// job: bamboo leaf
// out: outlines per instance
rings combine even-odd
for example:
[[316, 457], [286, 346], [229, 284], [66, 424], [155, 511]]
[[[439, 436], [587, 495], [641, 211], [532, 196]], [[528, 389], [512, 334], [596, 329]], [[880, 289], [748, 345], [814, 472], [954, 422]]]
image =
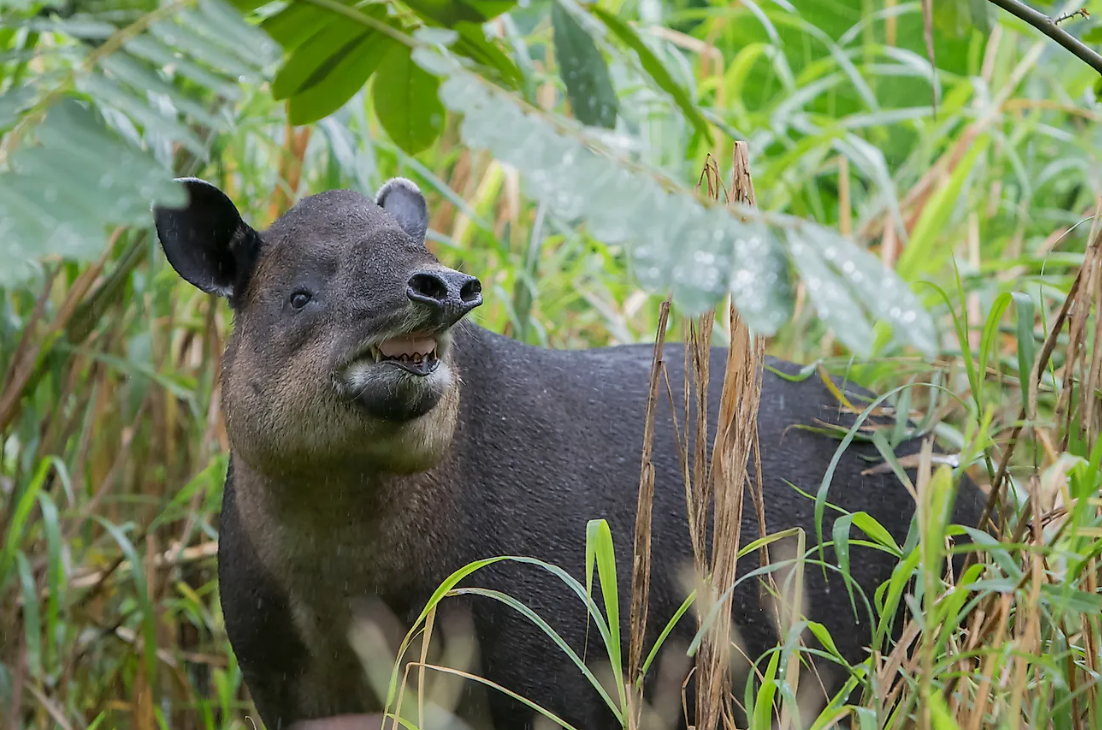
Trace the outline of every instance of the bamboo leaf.
[[[57, 254], [80, 261], [98, 255], [105, 241], [104, 229], [108, 224], [147, 223], [150, 203], [181, 205], [187, 201], [182, 186], [172, 181], [169, 171], [104, 125], [102, 119], [81, 103], [68, 98], [50, 108], [44, 121], [35, 129], [35, 139], [17, 148], [10, 158], [10, 169], [0, 175], [0, 253], [8, 264], [0, 269], [0, 287], [23, 281], [37, 270], [36, 261], [45, 254]], [[182, 134], [192, 145], [199, 142], [162, 116], [149, 121]], [[110, 88], [111, 92], [138, 102], [111, 82], [101, 77], [93, 86]]]

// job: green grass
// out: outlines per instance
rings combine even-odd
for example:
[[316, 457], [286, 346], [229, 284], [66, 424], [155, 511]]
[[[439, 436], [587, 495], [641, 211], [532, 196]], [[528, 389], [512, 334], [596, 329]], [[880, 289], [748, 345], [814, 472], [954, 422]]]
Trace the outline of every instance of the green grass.
[[[783, 644], [760, 661], [753, 685], [733, 689], [755, 727], [824, 727], [835, 719], [858, 728], [1102, 728], [1099, 678], [1102, 418], [1095, 350], [1098, 260], [1086, 254], [1101, 188], [1094, 73], [1029, 29], [1000, 16], [998, 35], [937, 25], [937, 115], [933, 116], [918, 2], [800, 2], [801, 17], [774, 3], [663, 4], [663, 23], [688, 35], [642, 33], [673, 77], [691, 88], [717, 139], [709, 148], [669, 101], [660, 101], [616, 58], [610, 68], [643, 162], [693, 183], [710, 151], [727, 174], [734, 139], [748, 139], [759, 208], [796, 214], [853, 234], [911, 283], [937, 319], [941, 335], [937, 357], [929, 362], [884, 340], [869, 359], [855, 361], [799, 293], [792, 319], [768, 344], [769, 354], [821, 366], [871, 387], [960, 457], [960, 468], [930, 464], [914, 485], [922, 517], [910, 541], [898, 546], [861, 513], [837, 522], [832, 535], [782, 535], [803, 546], [766, 572], [826, 570], [821, 550], [860, 542], [898, 555], [899, 570], [876, 594], [852, 599], [889, 616], [900, 603], [911, 608], [910, 642], [893, 647], [878, 626], [876, 653], [851, 672], [857, 700], [824, 708], [804, 708], [794, 684], [810, 681], [798, 663], [808, 634], [830, 646], [822, 628], [795, 617]], [[233, 323], [226, 305], [179, 282], [146, 229], [105, 231], [103, 250], [90, 264], [49, 258], [44, 279], [0, 294], [0, 721], [25, 728], [250, 728], [250, 706], [219, 613], [213, 549], [228, 445], [219, 410], [220, 354]], [[341, 113], [316, 126], [299, 155], [287, 138], [286, 111], [263, 85], [244, 84], [242, 98], [219, 108], [235, 125], [215, 137], [209, 163], [179, 157], [177, 169], [218, 183], [259, 228], [291, 199], [333, 187], [375, 188], [389, 175], [409, 175], [427, 191], [432, 214], [430, 247], [446, 263], [482, 277], [487, 297], [477, 322], [528, 342], [561, 349], [653, 340], [661, 298], [634, 285], [622, 250], [555, 221], [522, 193], [515, 171], [460, 143], [457, 120], [449, 117], [442, 137], [413, 160], [385, 135], [364, 91]], [[963, 576], [946, 574], [944, 504], [961, 468], [987, 488], [1005, 459], [1010, 509], [1043, 516], [1039, 522], [1015, 519], [997, 539], [971, 533], [983, 550]], [[610, 536], [597, 522], [576, 543], [601, 578], [601, 594], [558, 571], [564, 586], [590, 608], [592, 647], [622, 660], [628, 647], [607, 610], [629, 588], [607, 580]], [[561, 111], [566, 96], [552, 60], [547, 5], [514, 12], [531, 63], [520, 65], [528, 84]], [[0, 29], [0, 88], [10, 91], [19, 75], [36, 83], [63, 64], [60, 41], [40, 41], [38, 65], [25, 63], [28, 34]], [[836, 437], [872, 439], [887, 457], [906, 429], [901, 418], [893, 428]], [[1054, 327], [1079, 271], [1087, 277], [1068, 321]], [[831, 510], [824, 482], [794, 485]], [[626, 717], [623, 683], [605, 688], [607, 701]], [[401, 670], [384, 686], [397, 707]], [[301, 161], [301, 185], [291, 186], [289, 160]], [[685, 337], [684, 322], [674, 315], [669, 341]], [[906, 227], [908, 241], [884, 230], [892, 220]], [[522, 611], [525, 596], [492, 596]], [[1031, 379], [1030, 372], [1052, 339], [1048, 361]], [[402, 699], [408, 718], [418, 717], [412, 693]], [[622, 12], [635, 21], [638, 6], [624, 2]], [[757, 560], [753, 544], [739, 558]], [[715, 343], [727, 342], [721, 321]]]

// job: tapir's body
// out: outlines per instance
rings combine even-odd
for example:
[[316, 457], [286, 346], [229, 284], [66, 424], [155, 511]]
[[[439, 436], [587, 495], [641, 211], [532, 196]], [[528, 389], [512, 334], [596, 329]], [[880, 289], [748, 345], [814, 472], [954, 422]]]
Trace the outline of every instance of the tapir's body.
[[[321, 319], [263, 330], [291, 309], [310, 311], [295, 287], [278, 312], [258, 315], [273, 275], [264, 262], [306, 235], [308, 215], [327, 215], [325, 235], [347, 235], [346, 224], [398, 229], [423, 242], [423, 201], [379, 195], [378, 202], [330, 197], [262, 238], [236, 220], [209, 225], [209, 207], [225, 218], [225, 203], [210, 197], [200, 226], [182, 217], [159, 219], [162, 242], [180, 272], [201, 287], [210, 268], [180, 258], [183, 244], [223, 227], [225, 240], [257, 240], [211, 276], [239, 310], [238, 331], [226, 357], [227, 422], [233, 448], [220, 529], [219, 572], [226, 628], [261, 716], [272, 730], [301, 720], [381, 710], [349, 645], [349, 622], [360, 602], [373, 596], [409, 623], [447, 575], [473, 561], [503, 555], [530, 556], [564, 568], [584, 583], [586, 521], [607, 518], [616, 548], [623, 644], [626, 654], [634, 525], [652, 348], [648, 344], [569, 352], [529, 347], [458, 319], [474, 301], [469, 277], [452, 280], [443, 268], [416, 269], [427, 255], [393, 272], [419, 313], [420, 301], [448, 315], [445, 324], [406, 326], [420, 334], [395, 339], [393, 322], [410, 320], [403, 299], [384, 299], [405, 317], [387, 320], [386, 341], [365, 361], [312, 342], [317, 330], [366, 328], [349, 342], [382, 342], [379, 313], [362, 314], [333, 299]], [[793, 382], [764, 372], [759, 427], [767, 531], [801, 527], [811, 547], [815, 539], [814, 504], [787, 483], [814, 494], [840, 442], [800, 427], [852, 421], [817, 375]], [[533, 623], [502, 603], [485, 597], [465, 597], [469, 604], [481, 656], [474, 672], [545, 707], [580, 730], [612, 728], [614, 719], [582, 673]], [[682, 572], [692, 561], [683, 476], [668, 396], [659, 397], [654, 442], [655, 485], [648, 648], [688, 594]], [[493, 589], [521, 601], [550, 623], [580, 656], [600, 660], [604, 649], [578, 598], [561, 581], [536, 566], [497, 562], [460, 584]], [[890, 472], [863, 473], [880, 460], [874, 447], [854, 443], [838, 462], [827, 501], [845, 511], [867, 511], [902, 543], [915, 508], [911, 496]], [[818, 566], [804, 571], [807, 617], [826, 626], [841, 653], [851, 662], [861, 661], [874, 629], [858, 593], [856, 617], [843, 581], [834, 573], [826, 586]], [[743, 650], [753, 659], [777, 643], [772, 614], [763, 608], [755, 580], [736, 590], [731, 610]], [[867, 598], [889, 577], [896, 561], [882, 552], [853, 547], [849, 571]], [[531, 728], [534, 713], [498, 692], [488, 693], [496, 729]], [[715, 348], [708, 399], [709, 446], [714, 436], [726, 350]], [[980, 492], [965, 479], [954, 520], [975, 524], [981, 509]], [[685, 372], [681, 345], [669, 344], [664, 359], [678, 404]], [[318, 384], [317, 395], [303, 395], [307, 367], [328, 362], [317, 373], [336, 372], [337, 385]], [[367, 404], [366, 417], [344, 414], [345, 400], [328, 396], [328, 386]], [[742, 543], [758, 538], [757, 517], [747, 490]], [[357, 254], [345, 247], [324, 276], [337, 282]], [[689, 613], [672, 637], [681, 653], [697, 626]], [[415, 351], [427, 332], [439, 332], [431, 356]], [[740, 576], [759, 566], [757, 552], [739, 561]], [[845, 678], [824, 666], [829, 691]], [[826, 509], [823, 533], [829, 540], [835, 511]], [[292, 435], [311, 443], [301, 451], [289, 446]], [[397, 340], [411, 353], [389, 358]], [[362, 444], [345, 433], [352, 427], [363, 429]], [[918, 451], [916, 440], [898, 449], [900, 455]], [[192, 184], [193, 201], [211, 193]], [[794, 367], [771, 360], [771, 366], [794, 374]], [[420, 278], [443, 271], [438, 285]], [[284, 329], [296, 327], [302, 334], [284, 338]], [[372, 391], [386, 377], [389, 390]]]

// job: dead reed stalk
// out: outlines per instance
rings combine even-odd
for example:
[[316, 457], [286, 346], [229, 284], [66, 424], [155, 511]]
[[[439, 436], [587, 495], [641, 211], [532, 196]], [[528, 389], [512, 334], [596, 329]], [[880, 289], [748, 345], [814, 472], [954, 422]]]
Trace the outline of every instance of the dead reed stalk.
[[[753, 335], [730, 302], [730, 343], [723, 378], [719, 412], [710, 465], [704, 459], [703, 440], [706, 436], [707, 368], [713, 312], [699, 319], [701, 327], [690, 327], [691, 367], [697, 388], [697, 432], [694, 501], [697, 528], [694, 552], [706, 600], [697, 604], [702, 609], [718, 600], [735, 582], [742, 523], [745, 487], [749, 479], [748, 463], [752, 455], [759, 467], [757, 417], [760, 400], [764, 339]], [[735, 726], [732, 714], [731, 644], [734, 639], [730, 610], [720, 611], [697, 657], [696, 727], [701, 730]], [[737, 142], [733, 154], [733, 180], [727, 202], [736, 201], [753, 205], [755, 201], [745, 142]], [[711, 159], [705, 171], [709, 197], [718, 201], [721, 184], [717, 168]], [[704, 534], [709, 502], [715, 502], [710, 566], [706, 558]], [[755, 501], [759, 514], [759, 526], [765, 534], [759, 469]]]
[[[763, 369], [764, 339], [751, 333], [733, 305], [729, 302], [730, 344], [724, 373], [717, 427], [709, 461], [707, 417], [710, 352], [715, 309], [686, 322], [684, 395], [684, 436], [674, 426], [684, 480], [690, 533], [694, 554], [694, 572], [700, 585], [696, 609], [698, 629], [712, 604], [735, 582], [745, 489], [749, 476], [749, 459], [754, 458], [756, 482], [752, 492], [760, 534], [765, 535], [764, 503], [762, 498], [757, 423]], [[651, 370], [641, 464], [633, 559], [628, 680], [628, 727], [633, 730], [641, 724], [642, 700], [635, 696], [641, 665], [650, 573], [651, 513], [655, 484], [651, 458], [658, 391], [663, 378], [669, 391], [669, 379], [665, 376], [663, 356], [670, 304], [669, 298], [661, 305]], [[697, 730], [713, 730], [721, 724], [733, 728], [730, 666], [733, 631], [730, 611], [721, 611], [698, 652], [694, 670], [697, 684], [695, 702]], [[715, 160], [709, 155], [701, 179], [706, 197], [718, 202], [722, 193], [726, 202], [755, 203], [746, 143], [735, 143], [732, 188], [726, 189]], [[714, 500], [715, 510], [710, 562], [707, 541], [708, 512]], [[763, 566], [769, 558], [763, 550]]]
[[644, 430], [644, 440], [641, 461], [639, 491], [634, 541], [630, 618], [629, 661], [627, 689], [629, 728], [635, 730], [641, 722], [642, 702], [634, 690], [635, 680], [639, 675], [642, 663], [650, 579], [651, 534], [654, 487], [654, 468], [652, 460], [655, 413], [664, 368], [663, 353], [671, 300], [668, 296], [660, 307], [659, 318], [651, 367]]

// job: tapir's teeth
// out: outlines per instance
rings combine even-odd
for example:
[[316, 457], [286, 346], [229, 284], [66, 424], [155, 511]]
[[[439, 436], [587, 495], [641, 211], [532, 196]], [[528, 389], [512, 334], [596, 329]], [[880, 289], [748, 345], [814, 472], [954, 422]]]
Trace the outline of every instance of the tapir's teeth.
[[399, 358], [404, 355], [408, 358], [417, 355], [424, 356], [434, 351], [437, 346], [436, 340], [430, 337], [404, 336], [392, 338], [377, 345], [385, 358]]

